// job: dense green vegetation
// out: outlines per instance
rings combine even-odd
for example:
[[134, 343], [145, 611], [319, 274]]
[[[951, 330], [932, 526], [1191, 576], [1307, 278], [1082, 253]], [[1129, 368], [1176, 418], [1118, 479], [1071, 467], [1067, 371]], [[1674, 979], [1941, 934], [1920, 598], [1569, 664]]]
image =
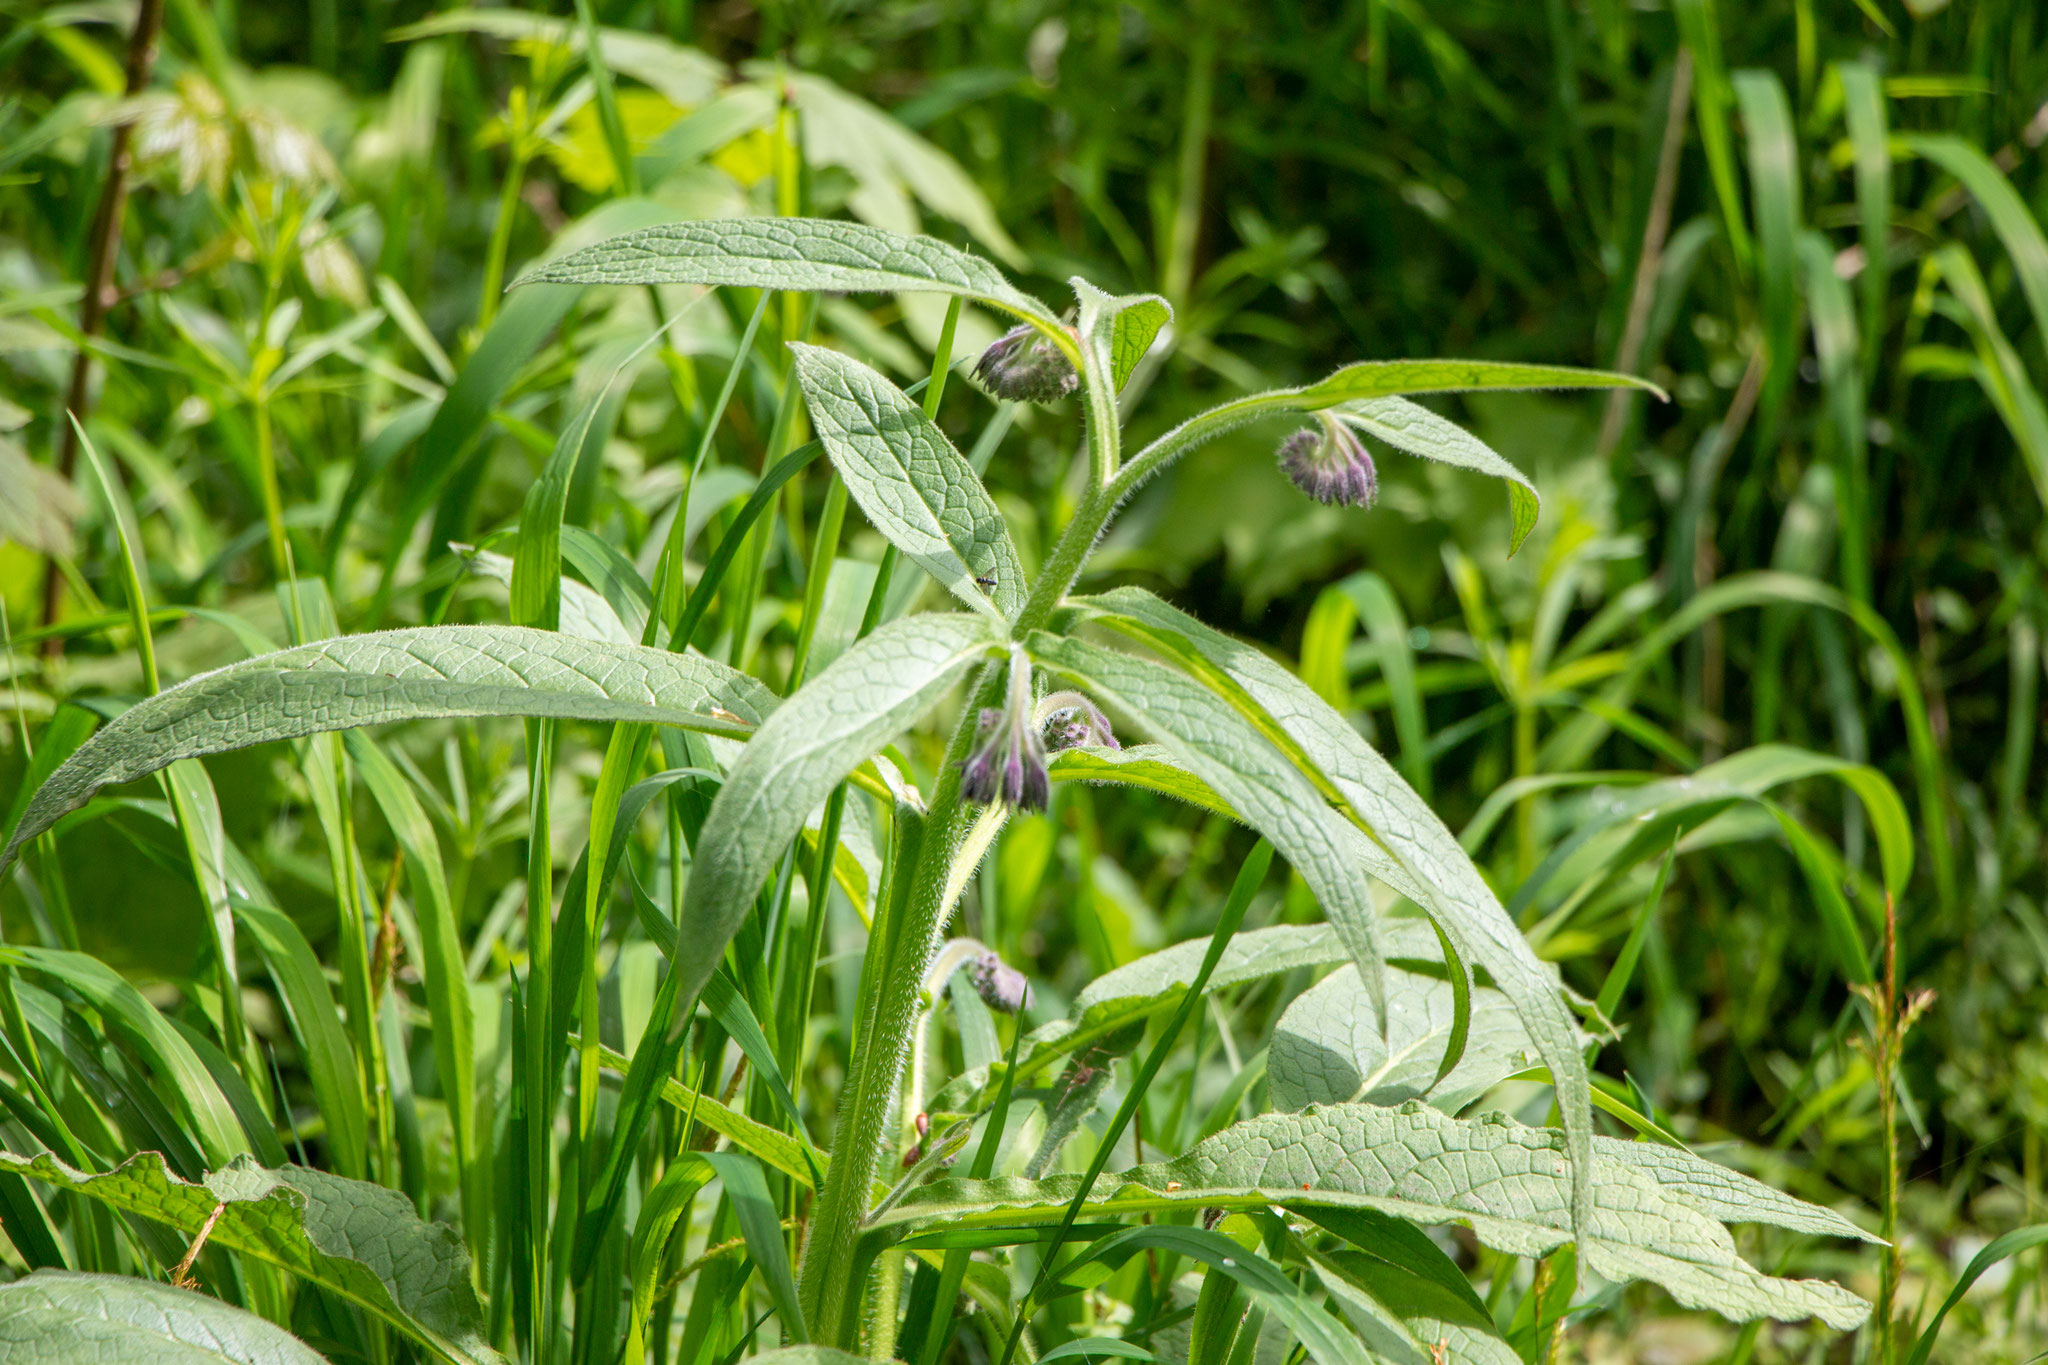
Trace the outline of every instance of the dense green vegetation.
[[2030, 1361], [2048, 1350], [2048, 897], [2041, 687], [2048, 613], [2048, 13], [2006, 0], [1311, 5], [747, 4], [579, 0], [559, 11], [217, 1], [14, 4], [0, 29], [0, 812], [0, 1358], [521, 1362], [950, 1361]]

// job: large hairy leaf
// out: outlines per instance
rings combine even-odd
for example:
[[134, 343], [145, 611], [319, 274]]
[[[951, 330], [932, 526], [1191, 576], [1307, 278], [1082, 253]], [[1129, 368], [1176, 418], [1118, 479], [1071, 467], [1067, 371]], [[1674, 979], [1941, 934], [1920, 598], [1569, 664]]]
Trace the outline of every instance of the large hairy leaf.
[[125, 1276], [45, 1270], [0, 1287], [0, 1356], [19, 1365], [266, 1365], [323, 1365], [325, 1359], [287, 1331], [253, 1314], [200, 1293]]
[[340, 637], [254, 658], [194, 677], [137, 705], [98, 731], [38, 791], [0, 859], [3, 870], [21, 846], [105, 786], [130, 781], [187, 758], [317, 733], [400, 720], [436, 717], [509, 716], [652, 722], [743, 738], [772, 710], [776, 699], [759, 682], [711, 659], [638, 646], [622, 646], [510, 626], [439, 626]]
[[[1569, 1154], [1575, 1163], [1573, 1208], [1583, 1214], [1592, 1209], [1587, 1158], [1591, 1134], [1590, 1086], [1575, 1020], [1563, 1000], [1554, 971], [1539, 961], [1463, 848], [1437, 815], [1338, 712], [1286, 669], [1260, 652], [1220, 634], [1142, 590], [1122, 589], [1083, 603], [1106, 614], [1106, 622], [1175, 657], [1236, 704], [1303, 769], [1349, 819], [1351, 857], [1428, 912], [1465, 962], [1484, 968], [1513, 1005], [1556, 1082]], [[1377, 964], [1359, 959], [1367, 989], [1378, 994]]]
[[1023, 570], [1002, 515], [971, 465], [920, 407], [880, 373], [849, 357], [821, 347], [793, 344], [796, 374], [819, 437], [850, 494], [882, 534], [971, 609], [1003, 618], [1014, 616], [1026, 600]]
[[106, 1174], [92, 1175], [71, 1168], [48, 1154], [30, 1157], [0, 1152], [0, 1169], [60, 1186], [193, 1237], [219, 1208], [208, 1243], [272, 1264], [353, 1302], [454, 1365], [494, 1365], [502, 1359], [487, 1343], [479, 1303], [470, 1285], [469, 1255], [451, 1228], [422, 1222], [403, 1193], [299, 1166], [268, 1169], [242, 1160], [209, 1174], [202, 1183], [185, 1182], [168, 1170], [161, 1155], [147, 1151]]
[[783, 703], [749, 742], [714, 801], [699, 838], [681, 916], [682, 946], [675, 963], [681, 1000], [695, 999], [782, 849], [801, 832], [807, 816], [846, 775], [932, 706], [998, 639], [990, 622], [977, 614], [918, 615], [885, 625], [850, 649]]
[[[1100, 1178], [1089, 1208], [1108, 1215], [1202, 1208], [1364, 1209], [1426, 1225], [1464, 1225], [1487, 1247], [1519, 1256], [1539, 1257], [1573, 1240], [1572, 1191], [1561, 1135], [1491, 1114], [1466, 1122], [1413, 1101], [1398, 1108], [1348, 1104], [1249, 1119], [1173, 1159]], [[1576, 1235], [1582, 1262], [1607, 1280], [1656, 1282], [1683, 1304], [1738, 1320], [1818, 1318], [1836, 1329], [1854, 1329], [1869, 1314], [1866, 1302], [1833, 1284], [1769, 1277], [1742, 1260], [1723, 1221], [1760, 1222], [1808, 1229], [1818, 1219], [1838, 1235], [1862, 1235], [1825, 1211], [1804, 1206], [1745, 1177], [1679, 1153], [1653, 1174], [1631, 1162], [1627, 1143], [1601, 1137], [1593, 1147], [1595, 1207]], [[941, 1219], [958, 1228], [1055, 1218], [1074, 1195], [1073, 1177], [1044, 1179], [946, 1180], [915, 1190], [877, 1223], [902, 1228]]]
[[935, 239], [850, 222], [801, 218], [736, 218], [661, 224], [615, 237], [538, 267], [517, 283], [698, 284], [802, 291], [939, 292], [981, 302], [1037, 323], [1057, 325], [1045, 305], [1014, 288], [994, 265]]
[[1378, 987], [1384, 957], [1365, 869], [1351, 851], [1341, 821], [1334, 819], [1323, 796], [1296, 765], [1227, 700], [1200, 682], [1163, 665], [1073, 639], [1038, 634], [1029, 642], [1035, 658], [1051, 669], [1075, 679], [1083, 688], [1126, 711], [1269, 840], [1310, 886], [1362, 972], [1368, 991]]

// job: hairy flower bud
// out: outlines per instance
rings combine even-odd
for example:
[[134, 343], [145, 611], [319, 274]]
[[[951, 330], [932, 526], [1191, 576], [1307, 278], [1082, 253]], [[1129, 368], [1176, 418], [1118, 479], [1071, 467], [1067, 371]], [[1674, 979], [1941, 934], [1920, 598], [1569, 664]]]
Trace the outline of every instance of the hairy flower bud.
[[988, 346], [975, 365], [975, 376], [997, 399], [1048, 403], [1075, 391], [1079, 378], [1071, 362], [1050, 339], [1028, 323], [1014, 328]]
[[1275, 452], [1278, 464], [1299, 489], [1318, 502], [1368, 508], [1374, 504], [1378, 490], [1375, 464], [1361, 439], [1346, 424], [1325, 412], [1316, 413], [1320, 429], [1303, 427], [1286, 437]]
[[979, 716], [979, 741], [975, 750], [962, 762], [961, 798], [983, 804], [1000, 802], [1020, 811], [1042, 811], [1047, 807], [1050, 792], [1044, 743], [1032, 719], [1031, 670], [1028, 659], [1019, 651], [1011, 654], [1008, 688], [1003, 708], [985, 708]]
[[985, 1005], [997, 1012], [1014, 1015], [1031, 1003], [1031, 990], [1024, 973], [1006, 964], [993, 952], [985, 952], [968, 965], [970, 981]]
[[1049, 753], [1082, 746], [1121, 749], [1107, 717], [1091, 700], [1079, 692], [1063, 691], [1048, 695], [1039, 703], [1038, 712], [1043, 739]]

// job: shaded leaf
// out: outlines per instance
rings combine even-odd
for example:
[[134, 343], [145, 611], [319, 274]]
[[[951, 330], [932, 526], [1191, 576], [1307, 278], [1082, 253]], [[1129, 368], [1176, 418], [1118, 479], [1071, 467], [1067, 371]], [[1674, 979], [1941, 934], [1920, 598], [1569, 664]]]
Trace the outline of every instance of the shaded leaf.
[[0, 1167], [101, 1201], [117, 1209], [162, 1223], [191, 1238], [219, 1208], [208, 1243], [272, 1264], [348, 1299], [455, 1365], [496, 1365], [502, 1358], [487, 1344], [479, 1304], [470, 1285], [469, 1255], [451, 1228], [421, 1221], [403, 1193], [300, 1166], [267, 1169], [242, 1160], [209, 1174], [202, 1183], [186, 1182], [168, 1171], [161, 1155], [147, 1151], [102, 1176], [80, 1173], [47, 1154], [31, 1157], [0, 1152]]

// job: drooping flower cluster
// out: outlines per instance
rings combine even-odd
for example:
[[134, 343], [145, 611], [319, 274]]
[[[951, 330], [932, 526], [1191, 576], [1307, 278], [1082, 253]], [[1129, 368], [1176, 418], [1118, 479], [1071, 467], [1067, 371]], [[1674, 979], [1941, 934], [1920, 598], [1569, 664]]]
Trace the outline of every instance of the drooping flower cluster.
[[987, 347], [975, 365], [975, 376], [997, 399], [1048, 403], [1075, 391], [1079, 377], [1071, 362], [1050, 339], [1034, 327], [1026, 323], [1012, 329]]
[[1019, 649], [1010, 655], [1008, 686], [1003, 707], [984, 709], [979, 716], [978, 746], [962, 763], [961, 798], [981, 804], [1000, 802], [1018, 811], [1044, 811], [1049, 801], [1050, 788], [1045, 745], [1035, 724], [1029, 659]]
[[1051, 753], [1075, 747], [1088, 746], [1121, 749], [1107, 717], [1092, 701], [1077, 691], [1063, 691], [1048, 695], [1038, 704], [1041, 730], [1046, 749]]
[[1327, 412], [1317, 412], [1318, 427], [1298, 429], [1283, 440], [1276, 451], [1277, 462], [1297, 487], [1317, 502], [1371, 508], [1378, 494], [1375, 464], [1360, 437], [1343, 422]]

